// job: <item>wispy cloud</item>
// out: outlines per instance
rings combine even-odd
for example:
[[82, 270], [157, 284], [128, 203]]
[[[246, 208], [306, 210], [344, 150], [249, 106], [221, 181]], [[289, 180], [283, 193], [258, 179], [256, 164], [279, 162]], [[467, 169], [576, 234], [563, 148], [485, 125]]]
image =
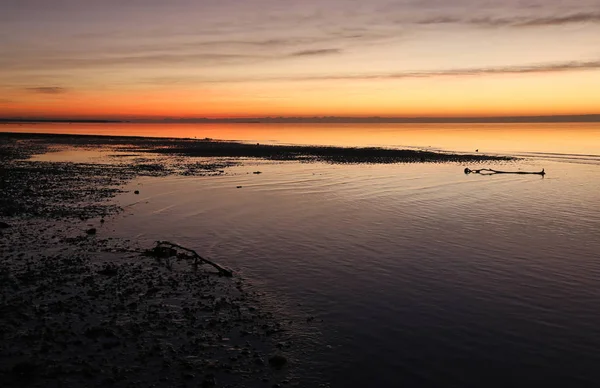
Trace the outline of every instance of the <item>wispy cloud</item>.
[[501, 17], [470, 17], [440, 16], [419, 20], [415, 23], [423, 25], [444, 24], [459, 24], [472, 25], [484, 27], [536, 27], [557, 26], [582, 23], [600, 23], [600, 13], [589, 13], [584, 12], [565, 15], [543, 16], [523, 16]]
[[60, 87], [32, 87], [30, 88], [26, 88], [27, 91], [40, 94], [56, 95], [65, 93], [68, 91], [66, 88]]
[[[137, 51], [130, 49], [128, 53], [124, 50], [115, 50], [111, 53], [101, 52], [87, 54], [79, 52], [70, 53], [66, 52], [50, 53], [44, 60], [44, 70], [74, 70], [104, 68], [161, 68], [165, 66], [175, 67], [179, 66], [216, 67], [232, 65], [245, 65], [293, 58], [326, 56], [344, 53], [341, 48], [308, 49], [292, 51], [287, 47], [285, 40], [277, 41], [268, 41], [244, 42], [246, 44], [282, 46], [276, 49], [256, 50], [231, 50], [221, 49], [230, 52], [208, 51], [200, 44], [195, 48], [189, 44], [169, 48], [161, 46], [141, 48]], [[39, 63], [37, 58], [22, 59], [9, 57], [0, 59], [0, 69], [9, 70], [39, 70]], [[60, 88], [46, 87], [29, 88], [30, 91], [47, 94], [57, 94], [63, 92]]]
[[555, 73], [573, 71], [600, 70], [600, 60], [596, 61], [575, 61], [554, 63], [493, 67], [464, 68], [460, 69], [448, 69], [436, 71], [415, 71], [380, 73], [373, 73], [324, 75], [279, 77], [247, 78], [200, 79], [196, 78], [196, 82], [219, 83], [254, 82], [259, 81], [330, 81], [392, 80], [418, 78], [451, 77], [469, 77], [491, 75], [501, 75], [543, 73]]
[[458, 69], [450, 69], [438, 71], [412, 72], [407, 72], [376, 74], [366, 74], [352, 75], [308, 77], [298, 78], [298, 80], [316, 80], [320, 79], [343, 80], [395, 79], [414, 78], [449, 77], [479, 76], [488, 75], [546, 73], [551, 73], [582, 70], [596, 70], [600, 69], [600, 60], [598, 61], [590, 61], [584, 62], [578, 61], [544, 64], [517, 66], [487, 67]]
[[78, 43], [77, 49], [64, 50], [64, 54], [83, 52], [87, 54], [107, 54], [106, 47], [110, 47], [110, 54], [115, 55], [128, 54], [150, 55], [154, 53], [170, 54], [196, 52], [211, 53], [252, 54], [256, 55], [271, 54], [276, 50], [287, 51], [308, 51], [317, 50], [322, 46], [346, 47], [358, 44], [369, 44], [403, 36], [398, 28], [392, 29], [362, 28], [358, 27], [348, 28], [335, 26], [318, 30], [284, 33], [275, 31], [262, 35], [257, 35], [250, 31], [245, 31], [244, 36], [228, 36], [224, 34], [218, 38], [206, 36], [201, 33], [190, 33], [182, 35], [167, 33], [161, 35], [154, 32], [134, 38], [113, 39], [104, 35], [100, 41], [106, 42], [100, 48]]
[[290, 54], [291, 57], [318, 56], [337, 54], [341, 54], [343, 52], [341, 49], [333, 48], [327, 48], [329, 49], [324, 49], [304, 50], [295, 52]]
[[341, 45], [353, 39], [375, 39], [374, 34], [344, 34], [339, 32], [324, 35], [306, 36], [292, 36], [273, 38], [263, 38], [208, 40], [200, 39], [174, 43], [167, 41], [157, 40], [151, 43], [143, 44], [138, 43], [132, 44], [116, 45], [111, 48], [111, 53], [119, 55], [137, 53], [141, 55], [150, 55], [154, 53], [171, 54], [195, 52], [214, 56], [221, 55], [225, 58], [236, 56], [263, 56], [291, 50], [295, 50], [301, 53], [306, 51], [310, 55], [314, 50], [318, 56], [322, 50], [313, 48], [320, 45]]
[[576, 23], [600, 23], [600, 13], [579, 13], [563, 16], [558, 16], [538, 18], [534, 18], [527, 20], [523, 21], [517, 25], [522, 27], [535, 26], [545, 26], [560, 25]]
[[[85, 55], [78, 53], [71, 55], [63, 55], [56, 53], [44, 59], [44, 70], [76, 70], [102, 68], [102, 69], [113, 68], [133, 67], [138, 68], [146, 67], [159, 68], [165, 66], [175, 67], [182, 65], [207, 66], [218, 66], [234, 64], [242, 64], [269, 59], [269, 57], [256, 54], [236, 54], [201, 52], [193, 52], [189, 53], [181, 52], [157, 53], [134, 53], [113, 55], [101, 53], [94, 55]], [[21, 71], [26, 70], [37, 70], [41, 67], [37, 58], [20, 59], [16, 58], [0, 58], [0, 69]], [[57, 90], [52, 88], [31, 88], [31, 91], [36, 91], [40, 93], [56, 94]]]

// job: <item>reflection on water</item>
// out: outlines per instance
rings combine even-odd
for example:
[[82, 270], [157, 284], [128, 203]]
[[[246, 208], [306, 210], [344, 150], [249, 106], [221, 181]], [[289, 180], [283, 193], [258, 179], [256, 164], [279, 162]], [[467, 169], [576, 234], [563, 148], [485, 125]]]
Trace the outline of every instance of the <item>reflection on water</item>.
[[111, 155], [115, 154], [115, 152], [107, 149], [75, 149], [66, 147], [58, 149], [54, 149], [44, 154], [33, 155], [30, 159], [31, 161], [50, 162], [62, 162], [85, 163], [108, 163]]
[[74, 124], [69, 125], [61, 124], [44, 124], [0, 125], [0, 131], [48, 133], [89, 134], [164, 137], [209, 138], [274, 143], [355, 146], [375, 146], [408, 147], [473, 152], [477, 149], [481, 152], [546, 152], [594, 155], [600, 155], [600, 123], [579, 123], [541, 124], [537, 123], [517, 124], [325, 124], [129, 124]]
[[[316, 164], [272, 163], [233, 168], [228, 176], [197, 179], [145, 179], [132, 184], [142, 196], [124, 195], [118, 200], [127, 207], [127, 216], [114, 222], [115, 232], [148, 240], [169, 239], [191, 247], [241, 273], [274, 298], [274, 304], [283, 305], [286, 314], [299, 321], [315, 315], [316, 319], [304, 335], [302, 376], [307, 385], [329, 380], [336, 387], [457, 386], [530, 386], [543, 383], [558, 386], [591, 386], [600, 380], [600, 319], [599, 304], [600, 250], [600, 167], [535, 160], [515, 163], [514, 168], [550, 171], [548, 177], [509, 175], [483, 176], [463, 174], [463, 166], [452, 164], [425, 165], [345, 166]], [[258, 169], [264, 174], [251, 174]]]

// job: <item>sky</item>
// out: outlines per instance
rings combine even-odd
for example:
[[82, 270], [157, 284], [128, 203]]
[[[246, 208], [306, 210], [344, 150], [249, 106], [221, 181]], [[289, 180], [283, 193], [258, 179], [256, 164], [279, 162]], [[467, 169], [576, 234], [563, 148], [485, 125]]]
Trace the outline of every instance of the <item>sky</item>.
[[168, 0], [1, 0], [0, 13], [0, 117], [141, 118], [295, 116], [476, 116], [600, 114], [600, 0], [403, 0], [399, 1], [379, 0]]

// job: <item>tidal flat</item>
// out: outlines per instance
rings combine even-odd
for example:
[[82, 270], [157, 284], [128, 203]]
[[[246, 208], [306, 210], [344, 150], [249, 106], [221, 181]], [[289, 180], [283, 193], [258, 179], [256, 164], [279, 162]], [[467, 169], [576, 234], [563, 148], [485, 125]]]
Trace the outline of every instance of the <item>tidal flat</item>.
[[[135, 241], [102, 236], [110, 218], [123, 210], [110, 202], [125, 182], [137, 176], [163, 176], [169, 174], [199, 175], [218, 174], [228, 163], [196, 163], [159, 165], [128, 161], [104, 164], [30, 161], [31, 156], [43, 154], [66, 144], [61, 137], [13, 136], [2, 134], [0, 145], [0, 314], [0, 374], [3, 386], [174, 386], [263, 386], [268, 383], [293, 382], [287, 378], [287, 350], [293, 345], [284, 323], [260, 308], [260, 299], [256, 293], [245, 289], [243, 280], [238, 277], [226, 278], [212, 271], [192, 266], [183, 254], [167, 257], [150, 257], [144, 254], [150, 247], [141, 247]], [[73, 146], [102, 147], [121, 142], [112, 138], [104, 142], [67, 139]]]

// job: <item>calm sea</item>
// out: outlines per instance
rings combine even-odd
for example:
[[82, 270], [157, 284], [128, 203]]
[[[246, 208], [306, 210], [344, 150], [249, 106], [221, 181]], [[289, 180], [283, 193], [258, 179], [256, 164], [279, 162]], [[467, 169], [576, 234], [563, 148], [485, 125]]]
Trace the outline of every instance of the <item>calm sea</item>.
[[130, 189], [140, 190], [140, 196], [126, 193], [116, 199], [127, 211], [105, 227], [116, 234], [149, 242], [160, 239], [176, 241], [236, 270], [252, 284], [278, 313], [296, 322], [297, 338], [288, 354], [299, 386], [366, 387], [600, 387], [600, 124], [436, 125], [349, 125], [345, 126], [273, 125], [176, 126], [78, 125], [29, 126], [28, 131], [205, 137], [279, 143], [402, 146], [472, 152], [500, 153], [527, 156], [524, 160], [489, 166], [510, 170], [546, 170], [547, 175], [464, 175], [464, 165], [448, 164], [345, 165], [282, 163], [249, 160], [219, 177], [190, 177], [144, 178], [131, 182]]

